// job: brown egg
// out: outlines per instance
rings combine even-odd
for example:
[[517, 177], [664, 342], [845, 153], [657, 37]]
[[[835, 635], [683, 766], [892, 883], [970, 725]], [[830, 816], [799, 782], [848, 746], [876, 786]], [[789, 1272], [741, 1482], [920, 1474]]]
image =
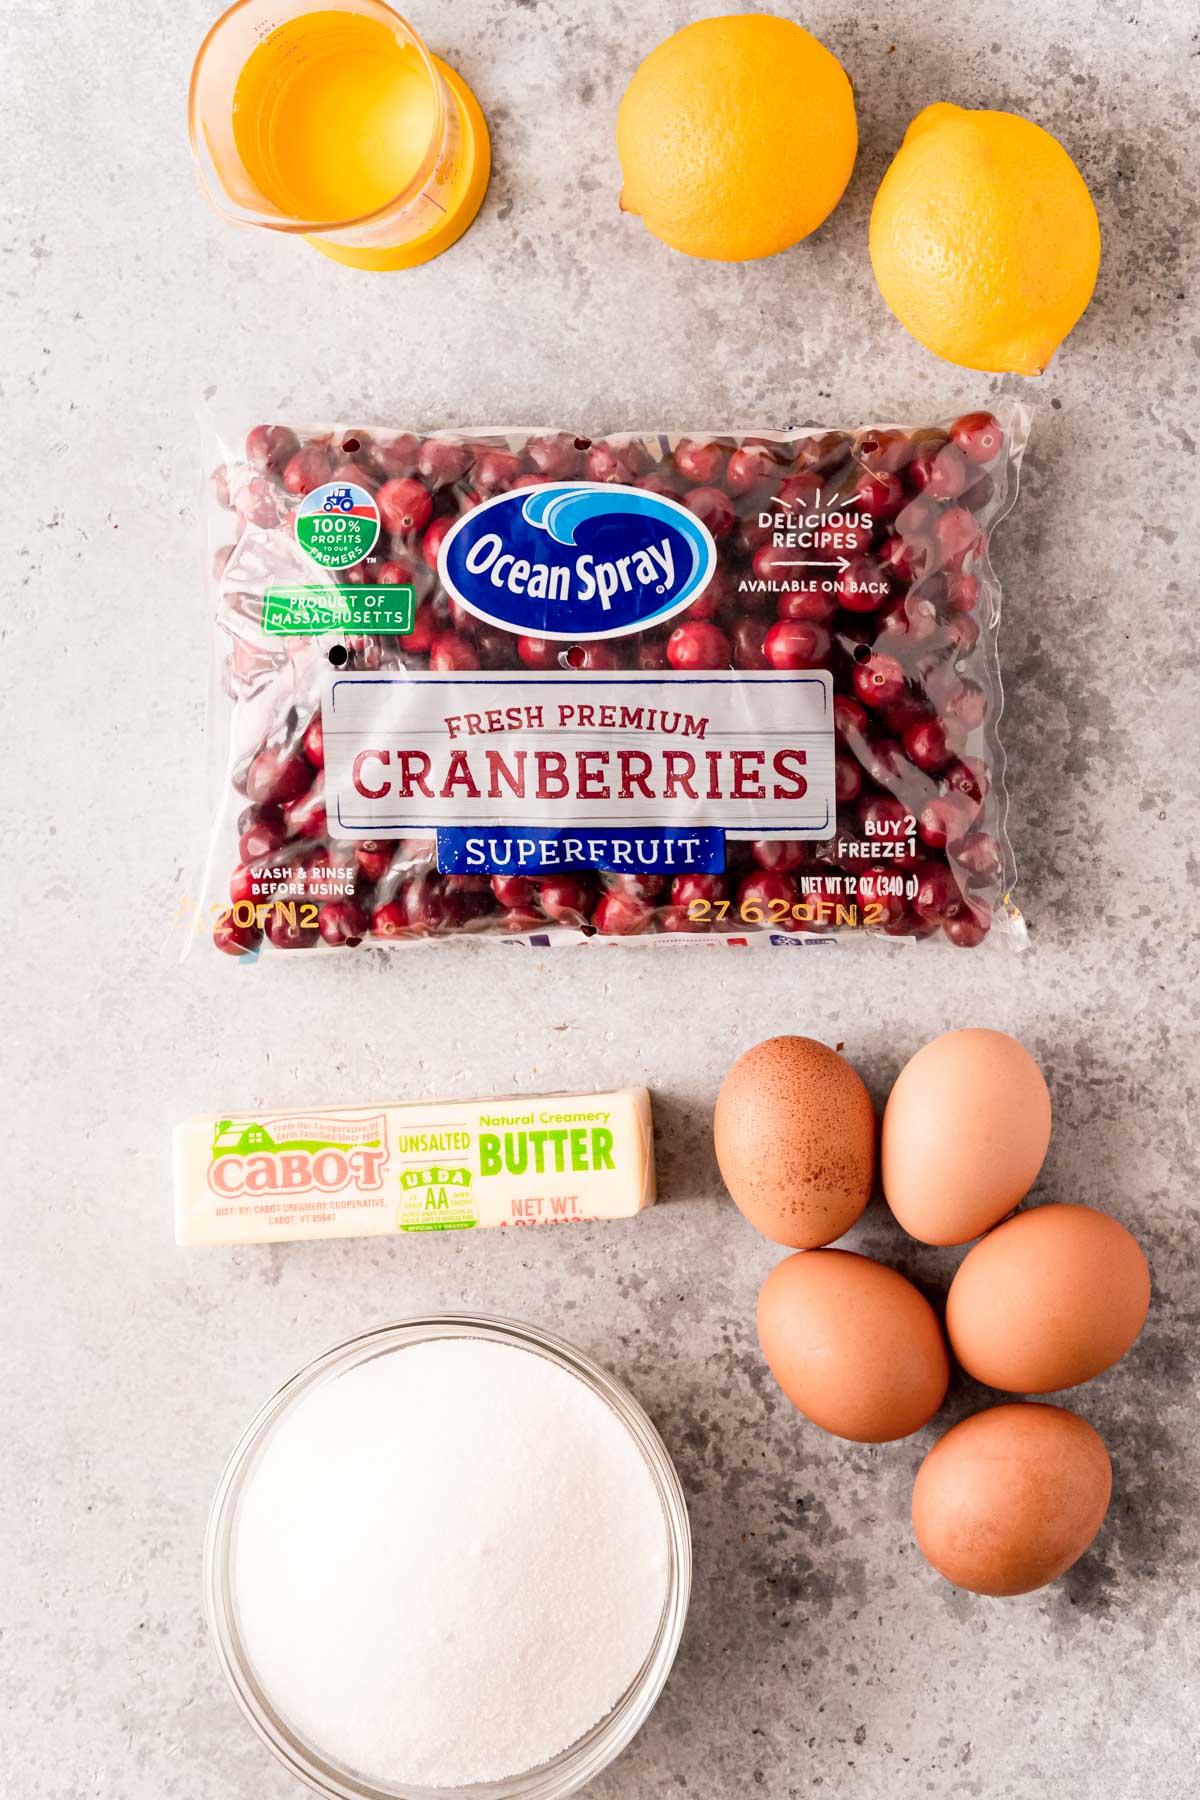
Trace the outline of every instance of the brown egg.
[[1061, 1408], [1034, 1403], [1002, 1405], [968, 1418], [941, 1437], [919, 1468], [912, 1497], [913, 1528], [919, 1548], [935, 1569], [954, 1585], [980, 1594], [1007, 1596], [1030, 1592], [1061, 1576], [1087, 1549], [1103, 1523], [1111, 1495], [1111, 1465], [1103, 1440], [1085, 1420]]
[[855, 1253], [826, 1249], [793, 1254], [772, 1271], [760, 1291], [757, 1328], [764, 1356], [781, 1389], [800, 1412], [829, 1433], [858, 1442], [879, 1443], [903, 1438], [926, 1424], [942, 1403], [949, 1380], [949, 1361], [941, 1328], [932, 1308], [916, 1288], [895, 1270]]
[[875, 1167], [876, 1123], [871, 1100], [859, 1076], [841, 1056], [820, 1042], [800, 1036], [783, 1036], [764, 1041], [743, 1055], [726, 1076], [718, 1096], [714, 1120], [715, 1149], [723, 1180], [740, 1211], [768, 1238], [797, 1249], [823, 1246], [842, 1236], [858, 1219], [869, 1200]]
[[932, 1245], [960, 1244], [981, 1235], [1019, 1204], [1033, 1184], [1044, 1160], [1050, 1137], [1051, 1107], [1045, 1081], [1033, 1058], [1015, 1039], [995, 1030], [973, 1029], [946, 1033], [925, 1046], [904, 1066], [887, 1102], [882, 1126], [881, 1173], [885, 1196], [897, 1220], [910, 1235]]
[[947, 1329], [955, 1355], [969, 1375], [994, 1388], [1023, 1393], [1050, 1393], [1085, 1382], [1117, 1362], [1134, 1343], [1144, 1324], [1150, 1300], [1150, 1276], [1143, 1252], [1120, 1222], [1088, 1206], [1053, 1204], [1021, 1213], [996, 1228], [969, 1252], [953, 1278], [947, 1302]]

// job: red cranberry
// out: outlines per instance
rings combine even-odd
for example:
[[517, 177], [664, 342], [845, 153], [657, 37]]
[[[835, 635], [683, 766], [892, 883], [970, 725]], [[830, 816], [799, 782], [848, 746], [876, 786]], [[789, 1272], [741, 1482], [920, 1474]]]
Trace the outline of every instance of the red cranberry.
[[287, 427], [261, 425], [252, 429], [246, 438], [245, 451], [246, 460], [258, 474], [280, 475], [299, 447], [299, 442], [294, 432]]
[[894, 473], [908, 462], [911, 452], [910, 441], [904, 432], [893, 429], [883, 429], [870, 431], [859, 440], [856, 453], [867, 470]]
[[944, 777], [944, 782], [948, 790], [961, 793], [979, 806], [990, 790], [991, 784], [991, 772], [981, 759], [971, 756], [965, 756], [951, 765]]
[[878, 711], [885, 711], [899, 701], [906, 688], [906, 677], [901, 664], [892, 656], [875, 652], [854, 664], [852, 679], [855, 694], [860, 701]]
[[573, 670], [584, 672], [599, 672], [617, 669], [623, 666], [621, 655], [615, 644], [610, 641], [590, 640], [586, 643], [573, 645], [565, 653], [565, 665]]
[[784, 479], [779, 488], [776, 498], [782, 508], [789, 510], [796, 508], [807, 510], [816, 504], [822, 493], [822, 480], [814, 471], [801, 471]]
[[443, 880], [433, 874], [421, 874], [403, 884], [399, 897], [407, 925], [414, 934], [424, 935], [435, 932], [454, 919], [459, 909], [455, 906]]
[[671, 666], [676, 669], [729, 668], [731, 659], [731, 646], [728, 638], [717, 626], [701, 621], [692, 621], [677, 628], [668, 639], [667, 654]]
[[422, 543], [422, 557], [427, 567], [437, 573], [441, 545], [457, 521], [455, 515], [443, 515], [434, 519], [425, 531]]
[[248, 809], [254, 814], [241, 831], [239, 842], [239, 855], [242, 863], [255, 863], [273, 855], [287, 840], [289, 834], [284, 822], [283, 814], [277, 805]]
[[819, 624], [802, 620], [781, 620], [770, 629], [764, 641], [764, 652], [771, 667], [781, 670], [790, 670], [820, 667], [828, 658], [831, 647], [830, 633]]
[[837, 611], [838, 601], [836, 593], [828, 593], [816, 586], [793, 588], [781, 594], [777, 604], [777, 613], [780, 620], [804, 620], [827, 625]]
[[709, 928], [710, 922], [707, 918], [693, 917], [686, 907], [670, 905], [661, 909], [659, 916], [659, 928], [663, 934], [694, 934], [706, 932]]
[[637, 478], [634, 484], [638, 488], [661, 496], [676, 497], [680, 491], [678, 478], [673, 479], [670, 473], [660, 470], [654, 470]]
[[323, 724], [321, 714], [316, 712], [306, 728], [301, 741], [304, 754], [315, 767], [323, 767], [324, 760], [323, 739]]
[[620, 452], [611, 444], [601, 443], [591, 446], [587, 454], [585, 469], [587, 477], [591, 481], [608, 484], [629, 485], [638, 471], [632, 466], [633, 460], [624, 449]]
[[919, 814], [917, 827], [920, 838], [928, 847], [941, 850], [962, 837], [979, 811], [979, 806], [964, 793], [952, 791], [937, 796], [927, 802]]
[[904, 504], [905, 491], [902, 483], [896, 475], [889, 472], [864, 470], [859, 476], [854, 491], [854, 500], [857, 507], [875, 521], [884, 521], [895, 517]]
[[907, 731], [932, 717], [932, 709], [928, 701], [913, 689], [907, 689], [894, 706], [888, 708], [884, 715], [884, 722], [894, 737], [902, 738]]
[[849, 460], [851, 453], [850, 442], [842, 433], [829, 432], [806, 437], [796, 447], [796, 460], [801, 466], [825, 476], [831, 475]]
[[719, 444], [683, 438], [676, 447], [674, 453], [675, 466], [687, 479], [699, 485], [711, 485], [719, 482], [725, 467], [726, 452]]
[[405, 560], [390, 559], [379, 565], [375, 575], [376, 585], [413, 585], [415, 572], [411, 564]]
[[234, 503], [237, 511], [246, 524], [266, 529], [277, 525], [279, 518], [279, 510], [275, 492], [268, 480], [256, 476], [239, 488]]
[[869, 866], [858, 875], [857, 896], [862, 906], [880, 909], [880, 916], [872, 920], [873, 926], [886, 928], [899, 922], [907, 911], [903, 893], [905, 878], [896, 867], [879, 864]]
[[844, 741], [852, 742], [866, 732], [868, 716], [864, 707], [850, 697], [839, 694], [834, 696], [833, 707], [835, 733]]
[[236, 923], [231, 912], [219, 919], [212, 932], [215, 947], [226, 954], [233, 956], [251, 955], [258, 950], [262, 941], [262, 932], [256, 925], [249, 923]]
[[959, 917], [945, 921], [943, 928], [945, 936], [956, 947], [976, 947], [983, 942], [990, 928], [990, 918], [981, 908], [968, 906]]
[[374, 473], [351, 461], [346, 461], [332, 466], [329, 477], [330, 481], [344, 484], [355, 484], [364, 488], [369, 492], [374, 493], [379, 485], [378, 480]]
[[559, 640], [522, 635], [517, 640], [517, 653], [520, 660], [525, 666], [536, 669], [554, 669], [559, 667], [559, 659], [563, 646]]
[[474, 641], [481, 667], [485, 669], [508, 669], [514, 666], [513, 656], [514, 636], [500, 628], [477, 622]]
[[981, 411], [960, 416], [950, 428], [950, 437], [969, 462], [983, 465], [993, 460], [1003, 446], [1003, 430], [992, 413]]
[[765, 651], [765, 640], [768, 634], [767, 622], [758, 619], [742, 617], [738, 619], [733, 627], [731, 635], [732, 654], [734, 666], [746, 670], [764, 670], [770, 666]]
[[835, 792], [838, 805], [848, 804], [857, 798], [862, 789], [862, 774], [858, 763], [852, 758], [842, 753], [835, 756]]
[[979, 540], [979, 527], [974, 517], [964, 506], [952, 506], [939, 516], [934, 527], [934, 537], [941, 559], [947, 562], [962, 557], [975, 548]]
[[329, 481], [331, 472], [331, 464], [327, 451], [319, 446], [309, 445], [296, 452], [289, 460], [283, 472], [283, 485], [291, 494], [302, 497]]
[[520, 458], [508, 450], [493, 449], [484, 452], [477, 461], [473, 475], [473, 484], [482, 495], [489, 496], [504, 492], [511, 488], [521, 472]]
[[943, 862], [925, 864], [918, 872], [916, 890], [912, 897], [912, 906], [920, 917], [942, 924], [961, 916], [966, 909], [966, 901], [949, 868]]
[[728, 583], [725, 571], [717, 567], [705, 586], [685, 610], [685, 616], [690, 619], [711, 620], [728, 597]]
[[779, 472], [781, 457], [771, 448], [765, 445], [744, 444], [730, 455], [726, 471], [726, 486], [732, 495], [743, 495], [768, 482]]
[[729, 497], [720, 489], [709, 486], [695, 488], [684, 497], [683, 504], [698, 517], [717, 541], [726, 537], [736, 524], [736, 515]]
[[640, 935], [648, 930], [654, 918], [654, 908], [633, 895], [615, 890], [602, 896], [592, 916], [592, 922], [599, 933], [606, 935]]
[[932, 555], [930, 542], [926, 538], [905, 537], [893, 535], [884, 540], [879, 552], [879, 559], [885, 568], [898, 579], [905, 582], [911, 582], [919, 579], [929, 565]]
[[352, 947], [359, 945], [369, 929], [369, 922], [361, 907], [352, 899], [340, 899], [327, 902], [320, 907], [318, 917], [318, 930], [323, 940], [330, 945]]
[[976, 647], [980, 637], [980, 627], [976, 619], [970, 614], [959, 614], [950, 620], [944, 630], [944, 639], [951, 654], [956, 660], [968, 657]]
[[948, 575], [946, 583], [947, 604], [952, 612], [963, 614], [971, 612], [977, 604], [980, 591], [980, 582], [974, 574], [959, 572]]
[[410, 477], [391, 479], [378, 492], [377, 503], [384, 528], [393, 535], [408, 537], [425, 529], [432, 515], [432, 496], [422, 482]]
[[328, 827], [321, 783], [319, 778], [310, 791], [285, 804], [283, 814], [289, 837], [301, 836], [313, 839], [323, 838]]
[[411, 475], [416, 468], [419, 449], [418, 440], [412, 433], [408, 433], [385, 439], [376, 438], [365, 441], [365, 453], [376, 472], [384, 480], [399, 476]]
[[669, 668], [668, 639], [654, 635], [644, 635], [638, 639], [637, 650], [637, 665], [640, 669], [650, 671], [661, 670]]
[[703, 902], [711, 906], [727, 897], [728, 886], [724, 877], [712, 874], [686, 874], [673, 878], [671, 890], [671, 900], [674, 905], [687, 908], [696, 902]]
[[879, 563], [868, 557], [854, 559], [839, 575], [837, 586], [838, 596], [843, 607], [851, 612], [868, 613], [878, 611], [888, 599], [891, 587], [887, 572]]
[[477, 615], [469, 610], [456, 596], [450, 596], [448, 608], [451, 625], [458, 634], [472, 638], [482, 624]]
[[266, 897], [259, 889], [264, 877], [253, 864], [241, 863], [232, 871], [229, 882], [229, 899], [236, 904], [240, 902], [254, 902]]
[[372, 915], [371, 924], [372, 935], [387, 939], [394, 939], [406, 935], [408, 931], [407, 911], [402, 899], [394, 899], [377, 908]]
[[305, 757], [292, 748], [267, 746], [253, 758], [248, 772], [245, 791], [249, 799], [258, 804], [280, 804], [296, 798], [307, 791], [313, 780], [313, 766]]
[[534, 887], [532, 881], [525, 877], [514, 875], [495, 875], [490, 878], [491, 889], [497, 901], [506, 908], [526, 908], [532, 905], [534, 898]]
[[398, 636], [396, 642], [407, 654], [423, 654], [429, 651], [438, 633], [436, 614], [432, 601], [424, 601], [416, 608], [411, 632]]
[[811, 861], [811, 850], [805, 841], [774, 838], [753, 840], [749, 846], [754, 863], [764, 870], [776, 872], [789, 873]]
[[394, 845], [389, 841], [364, 838], [357, 841], [354, 846], [354, 857], [359, 871], [365, 880], [372, 883], [382, 880], [392, 864]]
[[[745, 923], [779, 923], [779, 911], [781, 904], [790, 910], [797, 900], [798, 890], [795, 882], [790, 874], [777, 869], [750, 874], [740, 884], [737, 891], [735, 911]], [[764, 916], [759, 921], [753, 917], [753, 910], [756, 906]], [[751, 909], [751, 917], [747, 919], [747, 909]]]
[[959, 685], [957, 690], [944, 703], [944, 713], [966, 734], [979, 728], [986, 718], [988, 709], [986, 693], [977, 683], [964, 680]]
[[998, 841], [991, 834], [981, 831], [973, 831], [954, 846], [953, 854], [955, 863], [966, 870], [972, 879], [987, 884], [998, 883], [1003, 873], [1003, 855]]
[[928, 718], [910, 727], [903, 735], [904, 750], [914, 764], [927, 773], [937, 774], [946, 769], [957, 755], [957, 745], [949, 727], [943, 719]]
[[544, 879], [537, 886], [537, 897], [544, 914], [555, 921], [578, 925], [585, 922], [593, 902], [593, 890], [589, 883], [579, 877], [563, 875]]
[[913, 487], [935, 500], [944, 501], [956, 500], [963, 493], [968, 481], [968, 466], [960, 451], [950, 443], [939, 446], [927, 446], [918, 452], [909, 467], [909, 480]]
[[613, 891], [620, 891], [643, 901], [654, 901], [662, 897], [668, 890], [668, 878], [663, 875], [647, 871], [610, 874], [606, 879], [606, 884]]
[[996, 485], [991, 476], [985, 473], [976, 480], [962, 496], [963, 504], [977, 517], [981, 515], [989, 508], [996, 496]]
[[761, 582], [771, 583], [782, 589], [792, 587], [798, 579], [797, 570], [800, 561], [796, 550], [769, 540], [760, 545], [752, 555], [752, 567], [754, 576]]
[[475, 670], [480, 667], [479, 658], [474, 647], [464, 638], [451, 631], [443, 631], [436, 634], [430, 647], [429, 664], [431, 671], [454, 672]]
[[266, 936], [274, 947], [281, 950], [295, 950], [311, 948], [316, 943], [318, 936], [317, 926], [301, 922], [308, 909], [294, 902], [273, 901], [267, 909], [265, 924]]
[[417, 457], [417, 471], [434, 488], [449, 485], [461, 481], [474, 460], [474, 453], [469, 446], [449, 440], [430, 438], [421, 445]]
[[526, 458], [540, 476], [553, 479], [566, 479], [578, 475], [583, 466], [583, 452], [568, 434], [530, 438], [525, 447]]

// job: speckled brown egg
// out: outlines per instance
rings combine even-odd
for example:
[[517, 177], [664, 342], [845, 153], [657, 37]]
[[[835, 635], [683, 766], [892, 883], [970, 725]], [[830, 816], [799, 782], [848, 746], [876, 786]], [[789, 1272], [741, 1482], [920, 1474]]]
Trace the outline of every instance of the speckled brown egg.
[[933, 1568], [956, 1586], [984, 1595], [1011, 1596], [1033, 1591], [1060, 1577], [1088, 1548], [1104, 1521], [1111, 1495], [1112, 1467], [1103, 1441], [1087, 1422], [1065, 1409], [1037, 1403], [1015, 1403], [972, 1415], [945, 1434], [928, 1454], [918, 1472], [912, 1498], [912, 1522], [918, 1546]]
[[838, 1053], [814, 1039], [783, 1035], [762, 1042], [742, 1056], [726, 1076], [718, 1096], [714, 1121], [714, 1139], [718, 1164], [731, 1197], [747, 1219], [771, 1240], [800, 1250], [824, 1246], [842, 1236], [860, 1217], [869, 1199], [874, 1175], [877, 1127], [871, 1100], [859, 1075]]
[[760, 1293], [757, 1317], [760, 1344], [772, 1374], [791, 1403], [810, 1420], [832, 1434], [857, 1442], [880, 1443], [901, 1439], [924, 1426], [943, 1402], [949, 1379], [949, 1362], [942, 1330], [933, 1309], [917, 1289], [898, 1272], [862, 1255], [835, 1249], [819, 1249], [790, 1255], [770, 1273]]
[[1051, 1107], [1046, 1083], [1034, 1059], [1015, 1038], [991, 1029], [962, 1029], [938, 1036], [915, 1054], [900, 1073], [887, 1102], [882, 1125], [881, 1176], [885, 1197], [899, 1223], [911, 1236], [931, 1245], [956, 1245], [980, 1236], [1016, 1207], [1031, 1188], [1044, 1160], [1050, 1137]]
[[958, 1362], [978, 1381], [1012, 1393], [1049, 1393], [1088, 1381], [1122, 1358], [1142, 1330], [1150, 1300], [1150, 1275], [1144, 1255], [1132, 1235], [1112, 1216], [1079, 1204], [1052, 1204], [1017, 1214], [983, 1238], [965, 1257], [951, 1284], [947, 1304], [947, 1330]]

